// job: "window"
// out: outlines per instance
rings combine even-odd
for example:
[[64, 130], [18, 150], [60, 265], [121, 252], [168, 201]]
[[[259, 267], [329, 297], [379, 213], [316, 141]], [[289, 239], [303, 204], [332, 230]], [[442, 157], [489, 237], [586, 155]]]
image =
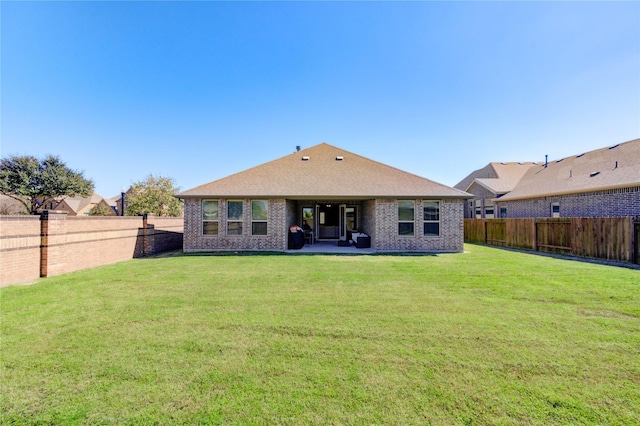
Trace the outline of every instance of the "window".
[[436, 237], [440, 236], [440, 201], [423, 201], [424, 223], [424, 237]]
[[482, 208], [480, 207], [476, 207], [475, 212], [475, 216], [477, 219], [481, 219], [482, 217]]
[[303, 228], [308, 229], [312, 229], [315, 227], [314, 218], [314, 208], [312, 207], [303, 207], [302, 210], [302, 216]]
[[243, 201], [228, 201], [227, 206], [227, 235], [242, 235], [243, 215]]
[[202, 200], [202, 231], [203, 235], [218, 235], [218, 222], [219, 202], [216, 200]]
[[349, 230], [356, 230], [357, 228], [357, 207], [347, 207], [346, 210], [346, 229]]
[[507, 208], [505, 207], [500, 207], [499, 213], [499, 217], [502, 218], [507, 218]]
[[560, 206], [558, 202], [553, 202], [555, 203], [551, 203], [551, 217], [555, 218], [559, 218], [560, 216]]
[[414, 214], [415, 206], [414, 201], [398, 200], [398, 234], [401, 236], [414, 236]]
[[485, 207], [485, 218], [490, 219], [494, 218], [494, 208], [492, 207]]
[[251, 205], [252, 234], [253, 235], [267, 235], [268, 202], [269, 201], [263, 200], [252, 200]]

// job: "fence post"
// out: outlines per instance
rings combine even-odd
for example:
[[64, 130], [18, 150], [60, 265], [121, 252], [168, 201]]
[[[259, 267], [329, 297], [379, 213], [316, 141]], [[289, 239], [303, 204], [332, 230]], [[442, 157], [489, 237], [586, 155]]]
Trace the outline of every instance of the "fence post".
[[632, 222], [632, 242], [634, 255], [633, 262], [640, 265], [640, 216], [635, 216]]
[[484, 231], [483, 236], [485, 246], [486, 245], [488, 240], [487, 237], [487, 230], [488, 226], [487, 219], [484, 218], [482, 219], [483, 223], [483, 227]]
[[66, 253], [67, 215], [67, 211], [59, 211], [45, 210], [40, 214], [41, 228], [40, 261], [40, 277], [47, 277], [62, 274], [66, 272]]
[[538, 227], [538, 218], [534, 218], [534, 232], [533, 245], [533, 249], [534, 251], [538, 251], [538, 231], [537, 233]]

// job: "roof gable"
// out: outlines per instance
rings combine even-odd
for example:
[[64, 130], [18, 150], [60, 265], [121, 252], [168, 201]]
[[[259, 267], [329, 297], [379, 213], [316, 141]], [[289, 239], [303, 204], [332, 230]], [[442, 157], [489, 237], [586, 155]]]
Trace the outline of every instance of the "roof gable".
[[544, 196], [586, 192], [636, 186], [640, 186], [640, 138], [628, 142], [549, 162], [546, 167], [542, 164], [531, 168], [512, 191], [500, 199], [503, 201], [539, 197]]
[[479, 184], [488, 190], [497, 194], [503, 194], [512, 190], [531, 167], [537, 163], [530, 162], [491, 162], [486, 166], [471, 173], [456, 185], [455, 188], [466, 191], [468, 191], [474, 183]]
[[325, 143], [317, 145], [229, 176], [191, 189], [178, 194], [179, 198], [200, 197], [288, 197], [311, 198], [325, 197], [346, 198], [379, 197], [445, 197], [466, 198], [470, 196], [464, 192], [430, 180], [369, 159]]

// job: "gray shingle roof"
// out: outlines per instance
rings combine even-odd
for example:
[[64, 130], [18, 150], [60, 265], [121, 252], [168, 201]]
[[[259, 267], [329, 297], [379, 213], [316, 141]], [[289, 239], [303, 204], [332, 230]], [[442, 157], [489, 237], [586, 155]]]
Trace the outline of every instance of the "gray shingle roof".
[[433, 181], [363, 157], [325, 143], [317, 145], [209, 183], [185, 191], [177, 195], [181, 198], [200, 197], [274, 197], [297, 198], [341, 198], [412, 197], [470, 198], [469, 194]]
[[505, 201], [556, 195], [590, 192], [610, 189], [640, 186], [640, 138], [624, 143], [549, 162], [546, 168], [544, 164], [531, 167], [518, 184], [511, 192], [499, 199]]

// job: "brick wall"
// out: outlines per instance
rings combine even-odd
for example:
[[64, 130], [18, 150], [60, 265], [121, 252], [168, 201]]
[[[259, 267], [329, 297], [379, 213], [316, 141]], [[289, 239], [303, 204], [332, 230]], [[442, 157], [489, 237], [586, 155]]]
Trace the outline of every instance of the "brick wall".
[[0, 287], [9, 284], [34, 280], [40, 277], [40, 261], [41, 225], [39, 216], [26, 216], [0, 216]]
[[361, 203], [360, 207], [361, 213], [360, 211], [359, 230], [360, 230], [368, 234], [371, 238], [371, 247], [376, 248], [377, 235], [376, 230], [377, 223], [376, 218], [376, 200], [366, 200]]
[[423, 226], [424, 220], [422, 204], [422, 200], [415, 200], [414, 236], [398, 236], [398, 209], [397, 200], [391, 199], [376, 199], [375, 249], [381, 251], [421, 251], [444, 252], [458, 252], [463, 251], [464, 233], [463, 211], [464, 207], [463, 200], [440, 200], [440, 237], [425, 237], [423, 233]]
[[150, 255], [183, 248], [184, 222], [184, 217], [156, 217], [148, 214], [146, 227], [143, 222], [143, 231], [145, 234], [144, 242], [146, 242], [142, 255]]
[[557, 202], [560, 207], [560, 217], [604, 217], [627, 216], [640, 216], [640, 187], [628, 188], [587, 193], [538, 198], [525, 200], [503, 201], [497, 200], [497, 207], [507, 207], [507, 218], [524, 218], [551, 217], [551, 204]]
[[184, 252], [249, 250], [282, 251], [286, 249], [286, 224], [288, 216], [288, 205], [284, 199], [268, 199], [268, 220], [266, 236], [251, 236], [252, 229], [251, 224], [251, 199], [243, 199], [243, 220], [242, 235], [226, 235], [227, 223], [227, 199], [219, 199], [218, 235], [202, 235], [202, 199], [185, 199], [184, 209], [185, 214]]
[[20, 217], [0, 216], [0, 286], [35, 280], [39, 277], [47, 277], [153, 254], [182, 247], [183, 218], [156, 218], [152, 215], [136, 217], [68, 217], [66, 212], [46, 211], [40, 216], [26, 216]]

